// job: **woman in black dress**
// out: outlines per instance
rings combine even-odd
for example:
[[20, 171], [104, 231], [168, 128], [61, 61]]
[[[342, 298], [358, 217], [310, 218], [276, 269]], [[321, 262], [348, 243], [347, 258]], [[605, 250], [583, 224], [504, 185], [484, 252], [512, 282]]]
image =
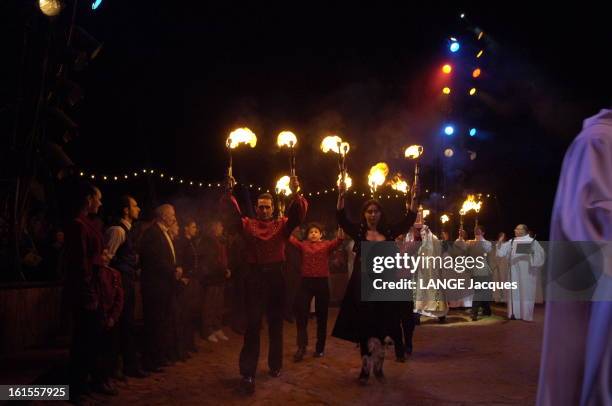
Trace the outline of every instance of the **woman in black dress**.
[[416, 201], [415, 197], [418, 191], [413, 187], [410, 202], [406, 202], [406, 214], [400, 222], [391, 226], [387, 223], [380, 203], [375, 200], [369, 200], [362, 205], [360, 223], [354, 224], [348, 220], [344, 208], [346, 187], [342, 183], [339, 188], [339, 193], [337, 205], [337, 217], [339, 225], [355, 242], [354, 249], [356, 255], [354, 266], [332, 335], [338, 338], [359, 343], [363, 364], [359, 379], [360, 384], [366, 384], [368, 379], [372, 361], [374, 357], [374, 372], [377, 378], [383, 379], [382, 362], [384, 357], [380, 356], [383, 341], [386, 336], [396, 337], [399, 330], [399, 318], [397, 302], [375, 302], [361, 301], [361, 241], [394, 241], [397, 236], [407, 232], [414, 223], [416, 218]]

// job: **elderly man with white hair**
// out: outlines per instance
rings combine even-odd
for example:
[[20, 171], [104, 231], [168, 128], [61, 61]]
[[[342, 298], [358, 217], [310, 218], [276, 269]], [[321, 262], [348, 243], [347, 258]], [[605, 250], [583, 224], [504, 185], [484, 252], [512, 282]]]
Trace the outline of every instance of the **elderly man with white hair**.
[[140, 255], [142, 267], [142, 274], [141, 278], [146, 344], [144, 360], [145, 368], [153, 372], [159, 372], [160, 368], [176, 361], [177, 355], [175, 350], [176, 342], [176, 333], [173, 321], [174, 313], [177, 282], [182, 277], [182, 269], [177, 266], [177, 257], [170, 233], [171, 228], [175, 226], [177, 222], [174, 207], [168, 203], [158, 207], [155, 212], [156, 218], [154, 223], [143, 235], [140, 245]]

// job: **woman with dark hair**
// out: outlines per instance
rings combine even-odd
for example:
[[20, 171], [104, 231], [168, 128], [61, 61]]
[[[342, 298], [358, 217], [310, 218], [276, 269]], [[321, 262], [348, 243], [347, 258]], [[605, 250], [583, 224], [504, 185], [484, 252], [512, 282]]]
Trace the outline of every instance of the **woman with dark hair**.
[[404, 218], [398, 223], [392, 226], [387, 223], [381, 204], [375, 200], [367, 200], [362, 207], [359, 224], [355, 224], [349, 221], [344, 208], [345, 202], [346, 185], [340, 184], [337, 206], [337, 217], [339, 225], [355, 241], [354, 250], [356, 254], [354, 266], [332, 335], [338, 338], [359, 343], [363, 363], [359, 379], [360, 384], [365, 385], [369, 377], [373, 357], [374, 359], [373, 369], [377, 378], [383, 379], [384, 375], [382, 370], [384, 355], [382, 344], [386, 336], [396, 336], [399, 325], [399, 320], [395, 303], [389, 302], [375, 302], [361, 301], [361, 242], [368, 241], [394, 241], [399, 235], [407, 232], [414, 223], [416, 218], [416, 200], [417, 188], [413, 187], [410, 203], [406, 201], [406, 213]]

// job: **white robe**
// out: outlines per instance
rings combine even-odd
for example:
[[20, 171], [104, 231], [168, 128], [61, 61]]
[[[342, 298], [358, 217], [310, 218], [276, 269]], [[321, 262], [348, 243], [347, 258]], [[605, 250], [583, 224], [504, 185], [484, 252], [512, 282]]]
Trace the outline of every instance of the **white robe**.
[[[488, 258], [490, 267], [492, 272], [492, 282], [504, 283], [509, 281], [509, 275], [508, 262], [506, 258], [501, 258], [496, 255], [497, 250], [496, 245], [493, 245], [492, 250]], [[506, 303], [508, 292], [508, 290], [502, 289], [496, 289], [493, 293], [493, 300], [498, 303]]]
[[[472, 305], [474, 294], [473, 289], [469, 289], [470, 283], [472, 276], [471, 272], [467, 271], [461, 272], [461, 273], [453, 271], [453, 276], [457, 279], [463, 279], [465, 288], [459, 294], [462, 299], [456, 300], [449, 300], [448, 304], [450, 308], [470, 308]], [[451, 248], [449, 254], [454, 257], [461, 256], [466, 256], [468, 247], [466, 241], [457, 239]]]
[[[612, 301], [586, 302], [559, 302], [547, 301], [537, 401], [538, 406], [589, 405], [612, 405]], [[551, 241], [612, 241], [612, 110], [602, 110], [599, 114], [585, 121], [583, 130], [571, 145], [565, 156], [553, 209], [550, 237]], [[599, 290], [609, 298], [612, 290], [612, 267], [609, 255], [604, 258], [604, 273], [599, 282]]]
[[[517, 283], [517, 289], [509, 289], [507, 301], [508, 317], [514, 316], [515, 318], [529, 321], [533, 321], [534, 308], [538, 278], [538, 274], [545, 261], [545, 254], [543, 249], [540, 244], [528, 235], [520, 237], [516, 237], [509, 241], [497, 246], [496, 255], [501, 258], [507, 258], [510, 270], [509, 281]], [[524, 254], [516, 253], [518, 244], [529, 244], [533, 254]]]
[[[415, 296], [415, 307], [414, 312], [429, 317], [443, 317], [447, 315], [448, 311], [448, 305], [447, 305], [444, 291], [439, 289], [431, 289], [421, 290], [418, 282]], [[427, 227], [423, 226], [421, 233], [422, 241], [418, 251], [417, 255], [424, 255], [428, 257], [437, 257], [441, 256], [441, 244], [437, 237]], [[441, 270], [434, 267], [419, 267], [415, 275], [422, 279], [425, 286], [429, 280], [439, 280], [441, 277]], [[406, 237], [409, 242], [413, 240], [411, 233]]]

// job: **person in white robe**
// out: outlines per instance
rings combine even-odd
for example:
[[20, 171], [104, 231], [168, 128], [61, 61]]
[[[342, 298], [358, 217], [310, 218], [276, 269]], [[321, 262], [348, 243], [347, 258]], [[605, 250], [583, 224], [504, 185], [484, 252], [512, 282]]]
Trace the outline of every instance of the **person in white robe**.
[[[594, 405], [612, 405], [612, 300], [612, 272], [611, 255], [603, 255], [603, 271], [597, 286], [597, 293], [605, 300], [576, 302], [547, 301], [537, 400], [537, 406]], [[603, 109], [598, 115], [585, 120], [582, 131], [569, 148], [564, 159], [553, 210], [550, 237], [551, 241], [612, 241], [612, 110]], [[548, 269], [548, 275], [552, 276], [555, 269]]]
[[[467, 242], [467, 256], [473, 258], [483, 257], [485, 259], [483, 267], [475, 266], [472, 270], [472, 277], [474, 281], [482, 283], [491, 281], [491, 272], [487, 258], [492, 250], [492, 243], [484, 238], [485, 234], [485, 228], [481, 225], [476, 225], [474, 229], [474, 239]], [[476, 289], [475, 287], [472, 305], [472, 320], [477, 321], [479, 309], [482, 308], [483, 316], [491, 316], [492, 313], [490, 303], [492, 296], [490, 289]]]
[[[424, 316], [438, 318], [442, 323], [448, 312], [448, 307], [445, 296], [445, 292], [441, 289], [435, 289], [431, 288], [425, 289], [420, 289], [420, 282], [417, 283], [414, 312]], [[428, 257], [441, 257], [442, 251], [442, 246], [436, 235], [433, 234], [427, 225], [423, 225], [420, 229], [421, 239], [421, 244], [416, 255]], [[442, 275], [440, 267], [434, 266], [419, 266], [415, 274], [422, 282], [423, 286], [427, 286], [430, 280], [435, 281], [440, 280]], [[407, 236], [407, 241], [412, 241], [410, 232]]]
[[[447, 273], [447, 277], [452, 276], [454, 278], [463, 280], [464, 289], [457, 289], [451, 292], [450, 291], [448, 304], [450, 308], [471, 308], [474, 294], [473, 289], [469, 288], [472, 277], [472, 270], [465, 270], [462, 272], [452, 271], [452, 273]], [[467, 233], [464, 229], [460, 229], [458, 237], [449, 249], [449, 254], [454, 257], [463, 256], [467, 256]]]
[[533, 321], [534, 307], [535, 303], [538, 275], [545, 261], [545, 252], [541, 245], [529, 235], [527, 226], [523, 224], [518, 224], [515, 229], [515, 237], [507, 242], [498, 241], [497, 246], [496, 255], [501, 258], [506, 258], [510, 270], [509, 281], [516, 283], [516, 289], [510, 289], [507, 300], [508, 318], [529, 321]]
[[[492, 281], [501, 285], [506, 282], [508, 282], [509, 276], [508, 262], [506, 258], [496, 256], [497, 245], [496, 244], [492, 246], [492, 252], [488, 255], [489, 263], [492, 273]], [[506, 303], [506, 298], [509, 290], [504, 289], [496, 289], [493, 293], [493, 300], [497, 303]], [[505, 233], [504, 232], [498, 234], [497, 241], [506, 242]]]

